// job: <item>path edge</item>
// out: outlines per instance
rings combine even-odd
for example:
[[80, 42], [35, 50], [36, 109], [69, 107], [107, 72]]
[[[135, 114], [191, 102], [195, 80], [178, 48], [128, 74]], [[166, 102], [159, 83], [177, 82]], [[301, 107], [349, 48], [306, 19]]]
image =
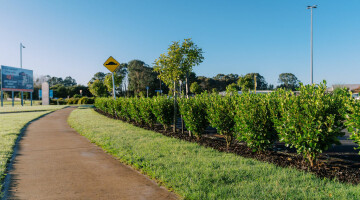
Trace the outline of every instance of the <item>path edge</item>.
[[12, 169], [14, 161], [18, 151], [19, 143], [24, 135], [25, 135], [25, 131], [30, 124], [52, 113], [63, 109], [68, 108], [71, 106], [66, 106], [66, 107], [56, 110], [51, 111], [40, 116], [28, 122], [21, 128], [17, 138], [13, 147], [13, 152], [11, 157], [7, 163], [6, 170], [6, 175], [2, 183], [3, 183], [3, 187], [1, 191], [0, 196], [1, 200], [6, 200], [8, 196], [8, 190], [10, 186], [11, 178], [11, 174], [9, 173]]

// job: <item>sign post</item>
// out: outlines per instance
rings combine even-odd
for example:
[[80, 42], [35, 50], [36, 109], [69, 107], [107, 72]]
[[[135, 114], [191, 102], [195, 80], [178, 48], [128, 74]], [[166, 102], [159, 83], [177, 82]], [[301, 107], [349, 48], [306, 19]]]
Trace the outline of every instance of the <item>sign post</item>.
[[120, 63], [111, 56], [110, 56], [103, 65], [111, 72], [112, 72], [112, 76], [113, 90], [113, 96], [116, 101], [115, 89], [114, 72], [120, 65]]

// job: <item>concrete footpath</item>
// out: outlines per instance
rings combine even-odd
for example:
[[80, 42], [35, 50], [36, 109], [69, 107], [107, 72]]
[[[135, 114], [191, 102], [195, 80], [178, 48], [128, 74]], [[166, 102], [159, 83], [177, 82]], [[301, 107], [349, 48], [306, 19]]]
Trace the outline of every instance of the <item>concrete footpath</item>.
[[16, 156], [11, 168], [9, 187], [5, 197], [7, 199], [33, 199], [40, 200], [44, 199], [48, 200], [53, 199], [109, 199], [113, 200], [118, 199], [124, 200], [149, 199], [177, 199], [176, 195], [159, 186], [153, 181], [136, 171], [127, 166], [122, 164], [111, 156], [103, 152], [103, 150], [91, 143], [84, 137], [75, 132], [67, 123], [67, 118], [74, 108], [68, 108], [59, 110], [31, 123], [26, 129], [24, 134], [17, 147]]

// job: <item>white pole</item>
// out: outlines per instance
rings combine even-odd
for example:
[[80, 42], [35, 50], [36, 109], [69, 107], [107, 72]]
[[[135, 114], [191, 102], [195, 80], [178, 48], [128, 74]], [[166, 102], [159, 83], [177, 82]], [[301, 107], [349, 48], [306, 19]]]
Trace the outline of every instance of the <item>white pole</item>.
[[22, 43], [20, 43], [20, 66], [22, 69]]
[[311, 10], [311, 34], [310, 49], [311, 53], [310, 51], [311, 56], [310, 54], [310, 59], [311, 75], [311, 84], [313, 84], [313, 8], [317, 8], [317, 5], [312, 5], [314, 6], [309, 6], [306, 8]]
[[[22, 43], [20, 43], [20, 66], [22, 69], [22, 49], [23, 47]], [[23, 107], [23, 93], [21, 90], [21, 104]]]
[[313, 8], [311, 8], [311, 84], [313, 84]]
[[114, 72], [112, 72], [112, 76], [113, 88], [113, 96], [116, 101], [115, 88], [114, 76]]

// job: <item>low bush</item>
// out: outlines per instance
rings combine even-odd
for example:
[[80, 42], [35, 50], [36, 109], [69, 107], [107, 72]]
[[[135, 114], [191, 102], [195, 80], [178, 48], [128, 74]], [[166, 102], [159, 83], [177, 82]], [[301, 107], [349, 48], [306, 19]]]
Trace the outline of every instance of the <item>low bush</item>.
[[158, 122], [159, 122], [163, 125], [165, 130], [167, 130], [173, 122], [174, 116], [174, 105], [173, 100], [168, 97], [164, 96], [158, 96], [153, 98], [153, 104], [152, 111], [153, 113], [156, 117]]
[[180, 99], [179, 104], [179, 110], [182, 116], [185, 123], [186, 128], [199, 139], [206, 128], [209, 124], [209, 123], [207, 119], [207, 114], [206, 110], [207, 110], [205, 99], [208, 96], [202, 95], [197, 95], [197, 96], [186, 99], [187, 98]]
[[244, 93], [244, 94], [236, 96], [237, 101], [234, 101], [235, 105], [234, 106], [236, 112], [235, 119], [238, 140], [246, 142], [248, 147], [252, 148], [255, 151], [263, 151], [268, 148], [276, 142], [278, 138], [278, 135], [274, 127], [274, 125], [271, 119], [271, 113], [270, 113], [272, 109], [270, 104], [271, 96], [269, 95], [265, 95], [249, 93]]
[[139, 98], [137, 97], [132, 97], [134, 98], [129, 98], [125, 99], [129, 102], [128, 104], [128, 108], [131, 119], [132, 120], [139, 124], [143, 124], [144, 121], [141, 116], [139, 106], [140, 106], [139, 104], [141, 103]]
[[324, 82], [318, 85], [307, 85], [305, 86], [301, 84], [300, 89], [300, 95], [296, 96], [291, 92], [282, 96], [284, 98], [279, 99], [280, 103], [278, 108], [281, 114], [280, 118], [273, 117], [274, 124], [279, 134], [280, 141], [291, 147], [295, 147], [298, 153], [303, 155], [310, 163], [313, 167], [314, 162], [320, 153], [329, 148], [333, 144], [339, 144], [338, 137], [345, 134], [341, 131], [344, 127], [342, 122], [343, 118], [341, 111], [342, 104], [334, 100], [333, 95], [326, 93], [326, 83]]
[[139, 113], [144, 122], [150, 126], [151, 127], [153, 127], [156, 122], [156, 117], [152, 111], [153, 104], [154, 100], [151, 98], [140, 98], [139, 101]]
[[[360, 100], [350, 99], [349, 99], [346, 104], [348, 112], [349, 113], [345, 113], [346, 120], [346, 124], [348, 131], [352, 133], [350, 136], [350, 140], [351, 139], [356, 143], [359, 145], [360, 145]], [[357, 148], [360, 149], [360, 147]]]
[[213, 93], [214, 94], [209, 95], [207, 106], [207, 117], [209, 122], [212, 127], [216, 128], [219, 133], [220, 134], [225, 136], [227, 147], [228, 148], [230, 144], [233, 139], [235, 132], [235, 123], [234, 118], [235, 114], [233, 101], [234, 97], [228, 95], [224, 97], [221, 96], [217, 94]]

